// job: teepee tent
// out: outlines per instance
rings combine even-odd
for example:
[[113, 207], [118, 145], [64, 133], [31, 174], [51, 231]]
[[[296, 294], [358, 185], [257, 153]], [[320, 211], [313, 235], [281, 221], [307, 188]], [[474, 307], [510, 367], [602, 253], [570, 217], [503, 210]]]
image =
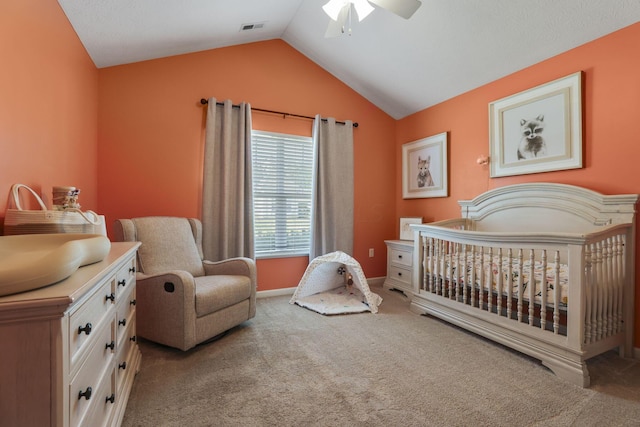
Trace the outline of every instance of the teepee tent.
[[[317, 257], [309, 264], [290, 301], [291, 304], [297, 304], [323, 314], [334, 314], [355, 313], [369, 311], [376, 314], [382, 301], [380, 296], [370, 291], [366, 278], [360, 265], [355, 259], [343, 252], [338, 251]], [[348, 284], [350, 278], [353, 284]]]

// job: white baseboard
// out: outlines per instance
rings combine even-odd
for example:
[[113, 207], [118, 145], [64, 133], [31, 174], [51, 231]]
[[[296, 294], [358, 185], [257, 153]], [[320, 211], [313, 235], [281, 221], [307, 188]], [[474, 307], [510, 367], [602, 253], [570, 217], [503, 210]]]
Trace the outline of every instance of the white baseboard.
[[291, 287], [293, 288], [286, 288], [270, 290], [261, 291], [257, 291], [256, 296], [258, 298], [264, 298], [271, 297], [288, 295], [292, 295], [295, 291], [296, 287]]
[[[280, 296], [288, 295], [292, 295], [295, 291], [296, 287], [292, 287], [288, 288], [276, 289], [273, 290], [257, 291], [256, 296], [258, 298], [264, 298]], [[376, 278], [367, 278], [367, 282], [370, 287], [373, 286], [381, 287], [386, 277], [378, 277]]]

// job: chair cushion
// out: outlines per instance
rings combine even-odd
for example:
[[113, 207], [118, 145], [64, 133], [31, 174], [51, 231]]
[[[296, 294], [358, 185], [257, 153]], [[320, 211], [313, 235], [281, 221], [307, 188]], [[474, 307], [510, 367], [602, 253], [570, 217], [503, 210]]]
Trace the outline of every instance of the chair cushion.
[[196, 294], [196, 314], [198, 317], [212, 313], [233, 305], [237, 303], [250, 298], [251, 292], [251, 281], [249, 277], [236, 275], [216, 275], [212, 276], [204, 276], [195, 278]]
[[142, 243], [138, 251], [138, 256], [140, 263], [140, 267], [145, 274], [157, 274], [172, 270], [184, 270], [197, 277], [204, 275], [204, 269], [188, 219], [175, 217], [144, 217], [133, 219], [136, 230], [136, 238]]

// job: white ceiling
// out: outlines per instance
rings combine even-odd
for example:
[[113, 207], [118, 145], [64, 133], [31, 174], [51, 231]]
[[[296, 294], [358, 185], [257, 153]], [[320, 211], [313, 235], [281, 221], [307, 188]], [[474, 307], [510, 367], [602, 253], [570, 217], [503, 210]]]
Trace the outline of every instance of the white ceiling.
[[[408, 21], [378, 7], [362, 22], [352, 22], [352, 34], [333, 38], [323, 37], [330, 18], [321, 9], [326, 0], [58, 0], [68, 18], [95, 64], [100, 68], [233, 45], [280, 38], [356, 91], [395, 119], [399, 119], [629, 25], [640, 21], [640, 0], [422, 0], [422, 5]], [[241, 25], [251, 23], [265, 23], [262, 29], [240, 32]]]

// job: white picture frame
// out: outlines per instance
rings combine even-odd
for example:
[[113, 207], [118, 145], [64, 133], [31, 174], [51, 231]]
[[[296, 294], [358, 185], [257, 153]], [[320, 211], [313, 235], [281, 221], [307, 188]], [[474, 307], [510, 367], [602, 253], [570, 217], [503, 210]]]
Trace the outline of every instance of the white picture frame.
[[403, 199], [417, 198], [448, 197], [448, 134], [445, 132], [402, 145], [402, 173]]
[[493, 102], [489, 103], [490, 177], [498, 177], [582, 168], [582, 71]]
[[420, 217], [404, 217], [400, 219], [400, 225], [399, 240], [414, 240], [413, 231], [409, 225], [412, 224], [421, 224], [423, 219]]

